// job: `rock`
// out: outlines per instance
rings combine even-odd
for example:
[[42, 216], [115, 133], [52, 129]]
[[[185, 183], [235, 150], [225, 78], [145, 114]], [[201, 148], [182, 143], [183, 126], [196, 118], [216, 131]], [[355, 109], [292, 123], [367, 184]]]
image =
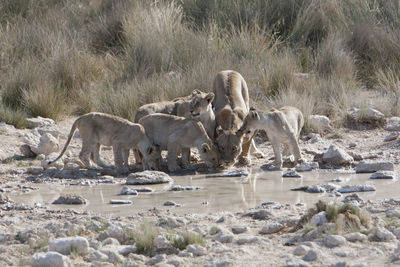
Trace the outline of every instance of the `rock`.
[[321, 134], [311, 133], [310, 134], [309, 133], [307, 137], [309, 140], [310, 144], [314, 144], [319, 142], [323, 140], [322, 139], [320, 135]]
[[38, 252], [40, 253], [36, 253], [31, 257], [30, 261], [30, 265], [33, 267], [55, 267], [53, 266], [62, 267], [72, 267], [72, 264], [68, 257], [56, 252], [48, 252], [46, 253], [42, 252]]
[[330, 248], [341, 246], [345, 244], [346, 243], [346, 239], [342, 236], [338, 235], [329, 235], [322, 239], [323, 244], [327, 247]]
[[180, 205], [172, 201], [165, 201], [163, 204], [163, 206], [180, 206]]
[[89, 244], [88, 240], [86, 238], [78, 236], [73, 236], [75, 237], [69, 237], [56, 239], [49, 242], [49, 250], [58, 252], [62, 254], [67, 255], [71, 254], [71, 252], [76, 252], [80, 254], [85, 254], [88, 252]]
[[178, 252], [177, 249], [172, 246], [172, 245], [164, 236], [160, 235], [153, 239], [153, 245], [152, 250], [154, 254], [173, 254]]
[[352, 185], [347, 185], [338, 189], [337, 191], [341, 193], [348, 193], [359, 192], [376, 191], [376, 190], [375, 186], [362, 185], [358, 185], [350, 186]]
[[344, 237], [345, 237], [347, 241], [352, 242], [362, 242], [367, 241], [367, 236], [358, 232], [353, 232], [355, 233], [350, 233], [345, 235]]
[[132, 188], [127, 187], [123, 187], [120, 192], [120, 195], [133, 195], [137, 196], [138, 194], [137, 190], [136, 190]]
[[176, 186], [172, 186], [169, 190], [170, 191], [189, 191], [202, 189], [200, 187], [190, 186], [182, 187], [184, 186], [177, 185]]
[[393, 132], [389, 134], [389, 135], [385, 137], [384, 142], [388, 142], [396, 140], [399, 136], [399, 132], [397, 131], [395, 132]]
[[68, 195], [61, 195], [59, 198], [52, 202], [52, 204], [58, 204], [75, 205], [79, 205], [86, 204], [87, 200], [82, 197], [77, 195], [72, 195], [66, 194]]
[[350, 155], [349, 155], [342, 149], [333, 144], [329, 147], [329, 148], [327, 152], [324, 153], [322, 157], [322, 161], [327, 164], [330, 164], [334, 166], [346, 166], [351, 164], [354, 160]]
[[254, 211], [244, 214], [244, 216], [249, 216], [253, 218], [253, 219], [260, 220], [264, 220], [270, 217], [271, 215], [271, 213], [269, 211], [265, 210], [257, 210], [259, 211]]
[[306, 190], [306, 192], [313, 193], [321, 193], [325, 192], [325, 189], [323, 187], [316, 185], [310, 185], [312, 186], [308, 186]]
[[232, 232], [232, 233], [236, 234], [240, 234], [246, 232], [247, 232], [247, 227], [245, 226], [234, 226], [231, 228]]
[[108, 257], [107, 255], [96, 250], [94, 250], [88, 253], [90, 254], [87, 257], [88, 260], [92, 262], [96, 261], [101, 262], [106, 262], [108, 261]]
[[149, 171], [148, 170], [144, 171], [135, 173], [131, 173], [127, 178], [126, 183], [128, 185], [138, 185], [153, 184], [166, 183], [173, 182], [173, 179], [167, 174], [163, 172], [157, 171]]
[[109, 245], [120, 245], [120, 243], [117, 239], [110, 237], [106, 238], [106, 239], [102, 241], [102, 245], [104, 246]]
[[187, 251], [187, 252], [191, 253], [195, 256], [202, 256], [207, 254], [207, 249], [202, 246], [195, 244], [191, 244], [193, 245], [188, 245], [186, 249]]
[[184, 260], [176, 256], [173, 257], [168, 259], [166, 263], [172, 265], [176, 267], [180, 266], [184, 264]]
[[298, 256], [302, 256], [306, 255], [309, 249], [307, 246], [303, 245], [297, 245], [293, 252], [294, 255]]
[[136, 188], [134, 189], [138, 192], [153, 192], [153, 189], [151, 188], [145, 187], [141, 187], [143, 188]]
[[370, 179], [396, 179], [397, 177], [396, 173], [392, 171], [380, 171], [373, 173], [370, 177]]
[[219, 261], [215, 263], [215, 267], [228, 267], [233, 266], [233, 262], [229, 260], [221, 260], [223, 261]]
[[235, 170], [223, 173], [219, 173], [207, 175], [206, 174], [206, 178], [223, 177], [235, 177], [248, 176], [249, 174], [249, 172], [245, 169], [237, 169], [239, 170]]
[[125, 204], [130, 204], [134, 203], [130, 200], [125, 200], [117, 199], [113, 199], [115, 200], [110, 200], [109, 203], [114, 205]]
[[302, 163], [296, 166], [295, 169], [298, 172], [303, 172], [310, 171], [314, 169], [317, 169], [319, 166], [317, 162], [305, 162], [303, 163]]
[[308, 123], [312, 131], [319, 133], [329, 132], [333, 130], [334, 129], [330, 126], [330, 122], [329, 118], [323, 115], [310, 115], [308, 118]]
[[392, 117], [388, 119], [387, 120], [387, 126], [386, 124], [385, 130], [390, 131], [400, 131], [400, 118], [398, 117]]
[[48, 133], [46, 133], [40, 137], [39, 142], [37, 146], [33, 145], [29, 145], [32, 152], [36, 154], [36, 155], [41, 154], [48, 155], [54, 152], [56, 152], [60, 150], [60, 145], [57, 139], [52, 135]]
[[356, 173], [371, 173], [379, 171], [394, 171], [394, 164], [390, 162], [367, 162], [363, 161], [363, 162], [358, 163], [356, 169]]
[[348, 266], [346, 262], [338, 262], [334, 264], [333, 263], [332, 267], [347, 267]]
[[233, 241], [234, 235], [231, 233], [223, 230], [219, 232], [214, 236], [213, 240], [215, 240], [221, 243], [231, 243]]
[[236, 244], [241, 245], [247, 244], [251, 244], [259, 242], [259, 238], [258, 237], [254, 237], [248, 236], [250, 237], [243, 237], [236, 240]]
[[59, 155], [59, 153], [52, 153], [48, 155], [41, 161], [41, 166], [45, 169], [49, 168], [50, 167], [54, 167], [60, 170], [64, 168], [64, 165], [62, 161], [63, 157], [61, 159], [54, 163], [49, 166], [48, 162], [55, 160]]
[[122, 262], [124, 261], [124, 258], [120, 253], [121, 246], [116, 246], [110, 245], [112, 246], [108, 246], [102, 247], [98, 250], [103, 254], [107, 255], [108, 259], [109, 262], [113, 263]]
[[396, 209], [388, 209], [386, 212], [386, 217], [391, 218], [397, 217], [398, 219], [400, 216], [400, 210]]
[[283, 229], [284, 226], [281, 223], [277, 222], [268, 222], [267, 224], [263, 226], [259, 233], [262, 234], [271, 234], [276, 233]]
[[39, 127], [34, 130], [37, 130], [39, 134], [43, 136], [45, 134], [50, 134], [56, 138], [58, 138], [62, 135], [60, 130], [59, 130], [58, 126], [54, 124], [55, 125], [48, 125]]
[[311, 249], [307, 252], [308, 253], [301, 258], [305, 261], [312, 262], [310, 261], [315, 261], [317, 259], [318, 255], [318, 254], [315, 250]]
[[364, 159], [363, 155], [359, 153], [353, 151], [349, 151], [347, 152], [352, 158], [353, 156], [354, 161], [360, 161]]
[[147, 265], [150, 265], [151, 266], [159, 263], [165, 260], [166, 258], [165, 254], [161, 254], [157, 255], [153, 257], [144, 263]]
[[42, 126], [55, 124], [54, 120], [53, 120], [49, 118], [44, 118], [39, 116], [35, 118], [27, 118], [26, 120], [28, 124], [27, 127], [31, 129]]
[[26, 171], [26, 173], [33, 175], [37, 175], [41, 174], [44, 170], [42, 167], [28, 167]]
[[344, 203], [351, 203], [362, 204], [366, 202], [356, 193], [348, 195], [341, 201]]
[[158, 226], [170, 228], [177, 228], [182, 226], [183, 224], [184, 226], [184, 221], [180, 220], [180, 219], [178, 220], [172, 217], [169, 217], [165, 218], [160, 218], [157, 223]]
[[327, 212], [323, 211], [316, 214], [311, 218], [310, 223], [314, 225], [319, 226], [327, 222], [326, 213]]
[[289, 171], [285, 172], [282, 176], [283, 177], [287, 177], [298, 178], [302, 178], [302, 175], [299, 174], [295, 171]]
[[386, 122], [384, 114], [379, 111], [375, 109], [369, 108], [364, 111], [357, 108], [352, 108], [348, 110], [348, 118], [356, 122], [369, 124], [375, 126], [382, 126], [386, 124]]
[[395, 240], [396, 240], [396, 236], [388, 230], [386, 228], [380, 227], [375, 227], [377, 228], [372, 229], [369, 239], [370, 241], [381, 242], [389, 242]]
[[20, 146], [20, 151], [23, 156], [30, 158], [32, 158], [36, 156], [37, 155], [33, 152], [28, 144], [24, 144]]
[[0, 134], [4, 134], [9, 133], [13, 131], [15, 131], [15, 127], [13, 125], [7, 124], [4, 122], [0, 122]]

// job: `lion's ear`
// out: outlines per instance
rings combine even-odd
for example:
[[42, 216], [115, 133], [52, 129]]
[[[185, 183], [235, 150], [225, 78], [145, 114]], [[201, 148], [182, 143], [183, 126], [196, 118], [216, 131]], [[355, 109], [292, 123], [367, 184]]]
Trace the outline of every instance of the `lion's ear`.
[[206, 97], [207, 102], [210, 103], [212, 102], [215, 96], [214, 93], [208, 93]]
[[200, 90], [196, 89], [194, 89], [191, 94], [193, 96], [194, 96], [201, 93]]
[[201, 149], [203, 153], [206, 153], [210, 151], [211, 150], [210, 146], [206, 143], [204, 143], [201, 145]]
[[223, 130], [220, 124], [216, 129], [216, 132], [217, 136], [218, 136], [223, 133]]
[[256, 108], [252, 106], [253, 107], [250, 107], [249, 111], [255, 111], [256, 109]]
[[250, 111], [250, 115], [253, 120], [260, 120], [260, 117], [257, 111]]

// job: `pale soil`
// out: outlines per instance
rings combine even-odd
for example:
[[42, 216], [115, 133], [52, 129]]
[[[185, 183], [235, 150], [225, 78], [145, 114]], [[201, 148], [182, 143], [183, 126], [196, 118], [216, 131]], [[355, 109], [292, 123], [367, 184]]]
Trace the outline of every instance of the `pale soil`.
[[[302, 256], [293, 255], [294, 246], [284, 246], [291, 237], [302, 234], [302, 229], [295, 233], [286, 232], [306, 211], [305, 205], [285, 205], [285, 203], [275, 203], [255, 209], [265, 209], [273, 214], [266, 219], [258, 220], [242, 216], [249, 211], [222, 212], [211, 214], [194, 214], [178, 215], [174, 213], [174, 207], [168, 210], [156, 208], [145, 212], [139, 212], [127, 217], [114, 217], [100, 216], [90, 213], [82, 213], [74, 211], [74, 207], [63, 211], [54, 211], [50, 207], [28, 204], [24, 206], [10, 203], [0, 205], [0, 266], [20, 266], [28, 265], [30, 256], [36, 252], [48, 250], [47, 243], [53, 239], [78, 234], [87, 238], [99, 239], [99, 233], [110, 225], [114, 226], [138, 228], [143, 222], [156, 223], [162, 218], [171, 218], [180, 222], [177, 228], [169, 231], [179, 232], [189, 230], [203, 234], [206, 241], [207, 254], [203, 256], [178, 257], [183, 260], [182, 266], [329, 266], [341, 262], [348, 264], [336, 266], [390, 266], [399, 262], [396, 258], [400, 253], [397, 249], [398, 243], [397, 239], [389, 242], [372, 242], [354, 243], [348, 242], [335, 248], [324, 247], [321, 237], [309, 242], [301, 242], [307, 247], [317, 252], [316, 260], [308, 262], [301, 260]], [[309, 151], [322, 152], [327, 150], [330, 144], [336, 144], [346, 150], [364, 154], [376, 154], [375, 162], [386, 160], [398, 164], [400, 158], [399, 141], [382, 142], [389, 132], [379, 129], [361, 131], [341, 129], [334, 134], [324, 136], [321, 141], [311, 144], [307, 141], [300, 141], [302, 154], [306, 161], [311, 161], [313, 157]], [[35, 189], [35, 184], [26, 180], [29, 175], [25, 172], [29, 166], [40, 166], [40, 161], [33, 159], [4, 160], [0, 167], [0, 191], [3, 197], [23, 193]], [[3, 160], [12, 156], [20, 154], [19, 148], [23, 143], [22, 134], [31, 130], [15, 130], [0, 134], [0, 156]], [[369, 212], [373, 226], [388, 227], [385, 212], [392, 209], [399, 209], [397, 202], [385, 202], [378, 200], [366, 204], [363, 208]], [[132, 253], [121, 262], [106, 263], [92, 262], [84, 255], [75, 255], [68, 256], [75, 266], [108, 266], [121, 265], [130, 266], [143, 265], [150, 257], [142, 257]], [[257, 145], [267, 156], [263, 159], [253, 159], [252, 167], [257, 168], [267, 162], [274, 155], [268, 142]], [[274, 234], [260, 234], [259, 232], [265, 224], [273, 221], [279, 222], [287, 226], [281, 231]], [[214, 226], [233, 236], [233, 241], [225, 244], [215, 240], [215, 236], [208, 232]], [[64, 144], [74, 118], [70, 118], [59, 123], [60, 130], [65, 135], [60, 141], [60, 145]], [[81, 144], [79, 138], [74, 138], [69, 150], [73, 157], [77, 157]], [[107, 163], [113, 163], [112, 150], [105, 148], [101, 154]], [[86, 227], [93, 222], [100, 222], [106, 227], [100, 231], [94, 231]], [[231, 234], [231, 226], [240, 226], [247, 227], [247, 232], [240, 234]], [[250, 244], [239, 245], [236, 241], [245, 237], [254, 238]], [[400, 223], [399, 218], [390, 219], [390, 225], [398, 227]], [[170, 255], [157, 266], [167, 266], [168, 259], [176, 256]], [[63, 183], [62, 179], [55, 179], [52, 184]], [[226, 219], [220, 223], [215, 222], [222, 216]], [[349, 149], [350, 143], [356, 143], [355, 148]], [[25, 236], [21, 240], [21, 233]]]

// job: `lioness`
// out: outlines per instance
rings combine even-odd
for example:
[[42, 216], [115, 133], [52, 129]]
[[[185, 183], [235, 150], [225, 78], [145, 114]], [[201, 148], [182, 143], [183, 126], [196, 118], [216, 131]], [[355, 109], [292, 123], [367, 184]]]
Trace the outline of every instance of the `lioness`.
[[240, 73], [230, 70], [226, 70], [218, 73], [213, 84], [213, 91], [215, 95], [213, 104], [215, 109], [216, 119], [216, 140], [222, 159], [226, 165], [230, 165], [234, 163], [239, 156], [239, 162], [246, 164], [250, 164], [249, 150], [251, 144], [257, 156], [262, 156], [261, 152], [257, 150], [252, 140], [252, 136], [249, 138], [237, 135], [236, 132], [242, 124], [242, 122], [249, 110], [249, 98], [247, 85]]
[[177, 163], [177, 154], [179, 150], [182, 150], [182, 164], [185, 168], [189, 163], [188, 149], [195, 147], [199, 150], [200, 156], [210, 168], [216, 168], [219, 164], [219, 157], [218, 150], [211, 140], [208, 136], [201, 122], [194, 120], [167, 114], [156, 113], [148, 115], [140, 119], [139, 122], [145, 129], [147, 134], [154, 144], [159, 145], [161, 150], [168, 150], [168, 168], [171, 173], [180, 169]]
[[284, 143], [286, 151], [284, 151], [284, 155], [289, 155], [285, 152], [290, 152], [294, 157], [296, 162], [302, 162], [298, 141], [301, 130], [304, 124], [304, 119], [300, 110], [294, 107], [287, 106], [278, 110], [272, 109], [268, 112], [258, 112], [254, 110], [251, 110], [244, 120], [242, 127], [238, 131], [238, 135], [252, 135], [255, 130], [265, 130], [274, 152], [275, 158], [275, 169], [281, 169], [282, 165], [282, 157], [280, 145]]
[[134, 122], [138, 123], [141, 118], [147, 115], [157, 113], [161, 113], [179, 116], [191, 119], [195, 119], [201, 121], [207, 132], [210, 137], [213, 138], [215, 130], [215, 116], [211, 105], [214, 98], [214, 93], [206, 93], [196, 89], [192, 91], [191, 95], [175, 99], [172, 101], [165, 101], [147, 104], [140, 107], [137, 110], [134, 117]]
[[99, 150], [101, 145], [109, 146], [113, 146], [114, 159], [116, 167], [120, 169], [124, 168], [128, 168], [129, 149], [136, 148], [144, 155], [143, 169], [154, 169], [157, 165], [157, 161], [160, 160], [159, 153], [149, 140], [142, 125], [114, 116], [102, 113], [93, 112], [81, 116], [73, 123], [66, 144], [58, 157], [54, 160], [48, 163], [48, 166], [60, 159], [65, 152], [69, 144], [76, 129], [79, 129], [80, 134], [82, 141], [82, 148], [79, 157], [85, 167], [92, 168], [89, 157], [99, 166], [105, 168], [110, 166], [104, 163], [100, 158]]

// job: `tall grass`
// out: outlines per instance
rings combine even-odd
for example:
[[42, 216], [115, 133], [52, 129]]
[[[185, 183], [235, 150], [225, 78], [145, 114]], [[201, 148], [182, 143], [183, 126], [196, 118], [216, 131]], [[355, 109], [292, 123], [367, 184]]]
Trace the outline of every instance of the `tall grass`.
[[[239, 0], [227, 1], [203, 0], [160, 1], [130, 0], [67, 1], [51, 0], [5, 0], [0, 2], [0, 84], [2, 105], [7, 111], [26, 116], [44, 116], [58, 119], [67, 114], [79, 114], [97, 110], [111, 113], [131, 119], [137, 107], [146, 103], [170, 99], [187, 94], [194, 89], [209, 91], [216, 73], [225, 69], [238, 70], [247, 81], [253, 105], [260, 107], [294, 105], [300, 108], [304, 114], [321, 113], [329, 116], [339, 123], [350, 106], [366, 103], [382, 109], [386, 115], [399, 115], [397, 85], [400, 78], [400, 9], [398, 1], [368, 0], [331, 1], [315, 0]], [[380, 97], [370, 99], [370, 94], [361, 94], [367, 89]], [[307, 78], [299, 78], [298, 73], [310, 73]], [[353, 98], [354, 94], [365, 95], [365, 99]]]

